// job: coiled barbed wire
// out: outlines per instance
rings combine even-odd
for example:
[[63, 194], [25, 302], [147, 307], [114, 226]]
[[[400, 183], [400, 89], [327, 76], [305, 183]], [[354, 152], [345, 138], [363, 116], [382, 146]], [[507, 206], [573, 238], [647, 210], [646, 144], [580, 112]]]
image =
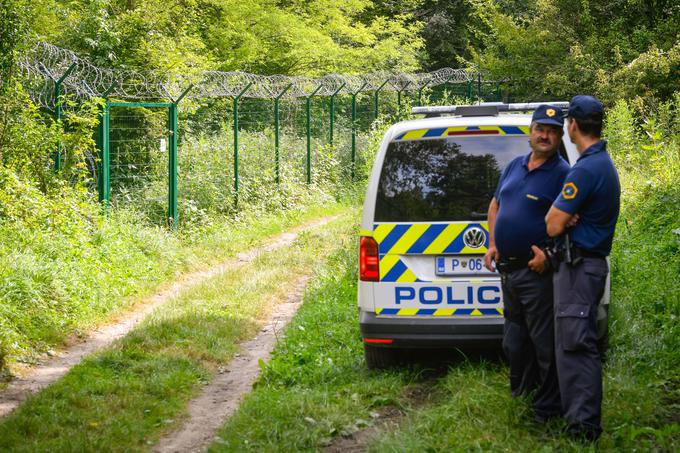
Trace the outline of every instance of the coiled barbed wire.
[[399, 73], [377, 72], [359, 75], [330, 74], [319, 78], [277, 75], [266, 76], [239, 72], [204, 71], [193, 74], [175, 74], [167, 72], [101, 68], [78, 56], [73, 52], [45, 42], [40, 42], [18, 61], [19, 72], [36, 103], [51, 110], [56, 105], [55, 84], [60, 84], [62, 94], [77, 101], [82, 101], [96, 97], [135, 101], [166, 100], [173, 102], [186, 92], [188, 98], [198, 99], [241, 96], [251, 98], [274, 98], [280, 96], [288, 98], [308, 97], [313, 93], [318, 96], [326, 96], [382, 90], [387, 91], [411, 91], [446, 84], [466, 83], [478, 80], [479, 74], [470, 70], [446, 68], [427, 73]]

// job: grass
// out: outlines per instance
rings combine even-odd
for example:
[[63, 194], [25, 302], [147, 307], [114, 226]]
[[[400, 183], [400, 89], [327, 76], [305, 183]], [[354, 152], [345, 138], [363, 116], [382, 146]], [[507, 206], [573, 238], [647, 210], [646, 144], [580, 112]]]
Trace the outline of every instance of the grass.
[[143, 450], [153, 443], [167, 430], [175, 427], [186, 414], [186, 404], [214, 374], [219, 366], [229, 360], [237, 350], [238, 342], [254, 335], [259, 327], [259, 321], [272, 309], [273, 301], [283, 300], [298, 278], [318, 266], [323, 257], [346, 245], [346, 234], [355, 220], [345, 215], [342, 219], [309, 232], [301, 233], [292, 246], [262, 255], [240, 268], [229, 271], [185, 292], [152, 315], [126, 337], [104, 351], [96, 354], [72, 369], [64, 378], [32, 398], [0, 423], [0, 451], [130, 451]]

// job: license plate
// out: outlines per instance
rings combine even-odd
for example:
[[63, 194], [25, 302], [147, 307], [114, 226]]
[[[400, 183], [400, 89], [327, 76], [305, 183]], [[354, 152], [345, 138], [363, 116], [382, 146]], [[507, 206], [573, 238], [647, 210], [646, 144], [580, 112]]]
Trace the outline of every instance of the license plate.
[[440, 256], [436, 257], [435, 265], [436, 275], [446, 276], [463, 274], [468, 275], [472, 274], [489, 273], [489, 272], [484, 266], [483, 257], [479, 256], [474, 256], [456, 255], [454, 256]]

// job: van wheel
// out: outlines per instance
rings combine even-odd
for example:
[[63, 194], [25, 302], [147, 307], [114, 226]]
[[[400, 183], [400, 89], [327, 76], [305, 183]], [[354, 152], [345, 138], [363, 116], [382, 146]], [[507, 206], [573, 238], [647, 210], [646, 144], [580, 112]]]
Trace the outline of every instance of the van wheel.
[[606, 359], [609, 348], [609, 332], [607, 331], [598, 339], [597, 344], [598, 350], [602, 361], [604, 362]]
[[383, 369], [392, 367], [397, 364], [397, 350], [393, 348], [376, 347], [365, 344], [364, 345], [365, 360], [369, 369]]
[[598, 308], [597, 330], [598, 336], [597, 345], [600, 356], [603, 362], [605, 361], [609, 347], [609, 326], [608, 305], [600, 304]]

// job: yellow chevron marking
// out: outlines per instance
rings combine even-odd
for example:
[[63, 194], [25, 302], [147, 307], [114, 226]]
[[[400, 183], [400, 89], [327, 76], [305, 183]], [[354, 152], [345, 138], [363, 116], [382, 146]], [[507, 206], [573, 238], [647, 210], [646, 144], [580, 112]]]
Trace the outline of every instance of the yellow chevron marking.
[[381, 314], [381, 312], [385, 309], [381, 308], [376, 308], [376, 314], [379, 314], [377, 315]]
[[430, 129], [421, 129], [419, 130], [413, 130], [406, 133], [402, 138], [402, 140], [418, 139], [423, 137], [428, 131]]
[[476, 309], [471, 312], [470, 316], [482, 316], [482, 313], [477, 309]]
[[373, 236], [373, 232], [368, 230], [361, 229], [359, 234], [361, 235], [359, 236], [366, 236], [370, 237]]
[[415, 282], [417, 279], [416, 275], [409, 269], [405, 269], [407, 270], [400, 276], [395, 280], [398, 282]]
[[442, 253], [451, 242], [464, 230], [467, 225], [465, 224], [449, 224], [437, 237], [425, 250], [422, 254], [433, 254]]
[[499, 314], [503, 315], [504, 313], [504, 312], [503, 308], [498, 308], [496, 309]]
[[399, 316], [412, 316], [417, 315], [419, 309], [417, 308], [403, 308], [405, 309], [400, 309], [397, 314]]
[[501, 126], [486, 125], [488, 126], [479, 126], [479, 130], [492, 130], [497, 131], [502, 135], [506, 135], [506, 133], [499, 127]]
[[400, 261], [398, 256], [394, 255], [386, 255], [380, 260], [379, 264], [380, 276], [381, 281], [393, 267]]
[[467, 127], [468, 126], [452, 126], [454, 127], [450, 127], [445, 130], [443, 135], [446, 136], [447, 136], [449, 132], [456, 132], [465, 131]]
[[414, 224], [409, 228], [387, 253], [388, 254], [393, 254], [393, 255], [406, 253], [411, 246], [416, 242], [429, 227], [429, 224]]
[[396, 224], [379, 224], [375, 229], [373, 233], [374, 239], [379, 243], [383, 241], [391, 231], [395, 228]]
[[519, 126], [519, 128], [525, 135], [529, 135], [530, 133], [530, 127], [528, 126]]
[[472, 249], [472, 248], [465, 246], [457, 253], [464, 254], [477, 254], [486, 253], [487, 249], [485, 246], [481, 246], [477, 248]]
[[450, 316], [454, 314], [456, 310], [455, 308], [453, 309], [438, 309], [434, 312], [433, 316]]

